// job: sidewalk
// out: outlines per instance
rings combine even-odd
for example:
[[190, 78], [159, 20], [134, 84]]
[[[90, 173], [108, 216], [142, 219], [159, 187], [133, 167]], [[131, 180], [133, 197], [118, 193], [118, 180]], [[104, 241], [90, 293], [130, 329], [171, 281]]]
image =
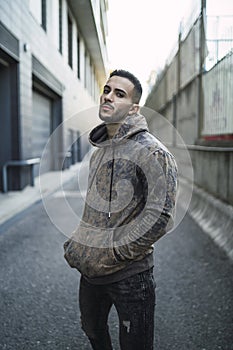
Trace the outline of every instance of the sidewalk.
[[47, 196], [60, 188], [62, 191], [62, 186], [67, 182], [77, 175], [78, 170], [80, 166], [80, 163], [78, 163], [63, 171], [55, 171], [44, 174], [35, 178], [35, 187], [29, 186], [20, 191], [10, 191], [6, 193], [0, 193], [0, 225], [6, 221], [30, 206], [34, 203], [42, 199], [42, 196]]

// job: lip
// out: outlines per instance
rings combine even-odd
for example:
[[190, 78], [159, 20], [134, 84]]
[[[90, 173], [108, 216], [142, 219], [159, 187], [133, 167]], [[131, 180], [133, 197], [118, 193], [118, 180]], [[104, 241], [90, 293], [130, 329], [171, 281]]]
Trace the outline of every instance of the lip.
[[104, 103], [106, 104], [102, 104], [101, 107], [101, 109], [106, 110], [113, 110], [113, 107], [111, 105]]

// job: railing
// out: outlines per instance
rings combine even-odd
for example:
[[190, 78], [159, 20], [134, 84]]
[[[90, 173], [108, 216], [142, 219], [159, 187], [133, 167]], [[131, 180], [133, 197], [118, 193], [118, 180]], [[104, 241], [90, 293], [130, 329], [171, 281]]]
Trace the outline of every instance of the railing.
[[34, 186], [34, 165], [40, 163], [40, 158], [30, 158], [32, 159], [22, 160], [13, 160], [7, 161], [4, 165], [2, 169], [2, 179], [3, 185], [2, 183], [3, 189], [3, 193], [6, 193], [8, 190], [8, 186], [7, 171], [9, 167], [28, 167], [29, 165], [30, 171], [30, 182], [31, 186]]

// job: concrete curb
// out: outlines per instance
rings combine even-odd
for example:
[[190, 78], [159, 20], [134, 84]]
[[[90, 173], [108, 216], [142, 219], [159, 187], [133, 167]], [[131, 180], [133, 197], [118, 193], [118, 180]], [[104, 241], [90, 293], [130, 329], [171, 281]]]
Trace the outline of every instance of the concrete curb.
[[[223, 202], [205, 191], [197, 186], [193, 185], [193, 189], [192, 196], [188, 212], [195, 222], [200, 226], [202, 230], [210, 236], [216, 243], [220, 247], [225, 251], [229, 258], [233, 260], [233, 207]], [[191, 185], [187, 180], [181, 178], [181, 192], [190, 191]]]

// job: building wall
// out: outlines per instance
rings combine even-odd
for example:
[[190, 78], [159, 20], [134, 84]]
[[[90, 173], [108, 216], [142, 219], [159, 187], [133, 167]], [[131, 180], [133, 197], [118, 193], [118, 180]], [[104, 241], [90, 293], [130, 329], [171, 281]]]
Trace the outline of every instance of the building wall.
[[[233, 185], [232, 179], [233, 127], [232, 99], [233, 93], [232, 79], [233, 55], [232, 50], [209, 71], [203, 71], [206, 45], [201, 17], [197, 17], [186, 37], [179, 41], [178, 50], [171, 61], [160, 74], [146, 101], [145, 106], [157, 111], [169, 121], [177, 131], [186, 146], [174, 139], [174, 133], [160, 126], [157, 118], [149, 118], [148, 121], [151, 131], [167, 143], [173, 145], [173, 151], [175, 152], [178, 164], [183, 164], [180, 168], [180, 175], [195, 183], [199, 187], [223, 201], [233, 205], [232, 189]], [[194, 177], [188, 173], [183, 165], [184, 156], [187, 148], [190, 154], [194, 173]]]
[[179, 169], [180, 178], [185, 178], [191, 186], [193, 181], [197, 187], [212, 195], [223, 202], [233, 206], [233, 149], [231, 148], [218, 147], [192, 146], [190, 144], [186, 150], [181, 147], [173, 147], [172, 152], [174, 153], [178, 163], [182, 163], [182, 161], [185, 157], [188, 149], [192, 163], [193, 173], [193, 178], [191, 172], [187, 172], [183, 164]]
[[[35, 5], [40, 0], [1, 0], [0, 5], [0, 23], [5, 30], [13, 35], [19, 44], [19, 57], [13, 57], [7, 43], [1, 43], [0, 35], [0, 58], [7, 54], [15, 59], [18, 77], [17, 89], [18, 93], [18, 109], [19, 127], [18, 154], [11, 154], [11, 159], [27, 159], [32, 157], [33, 153], [32, 147], [33, 143], [33, 91], [35, 90], [52, 101], [52, 124], [50, 134], [60, 123], [65, 121], [61, 139], [57, 145], [60, 153], [66, 153], [70, 142], [70, 128], [80, 135], [85, 134], [90, 128], [98, 123], [97, 115], [90, 114], [90, 118], [82, 118], [81, 111], [92, 108], [97, 105], [101, 84], [99, 77], [107, 74], [105, 69], [101, 72], [96, 69], [94, 60], [91, 56], [86, 44], [87, 38], [82, 36], [82, 29], [78, 25], [77, 20], [66, 0], [61, 0], [62, 12], [62, 46], [59, 52], [59, 0], [42, 1], [46, 8], [46, 31], [32, 12]], [[22, 188], [29, 182], [27, 169], [11, 169], [9, 183], [14, 183], [13, 187]], [[72, 68], [69, 64], [68, 54], [68, 13], [72, 23]], [[78, 73], [77, 37], [79, 37], [80, 47], [79, 78]], [[82, 149], [86, 148], [85, 135], [82, 139], [83, 145]], [[0, 106], [0, 115], [3, 119], [3, 111]], [[75, 116], [70, 124], [68, 120]], [[4, 156], [0, 165], [2, 169]], [[18, 181], [12, 179], [17, 177]], [[101, 25], [97, 23], [97, 27]]]

